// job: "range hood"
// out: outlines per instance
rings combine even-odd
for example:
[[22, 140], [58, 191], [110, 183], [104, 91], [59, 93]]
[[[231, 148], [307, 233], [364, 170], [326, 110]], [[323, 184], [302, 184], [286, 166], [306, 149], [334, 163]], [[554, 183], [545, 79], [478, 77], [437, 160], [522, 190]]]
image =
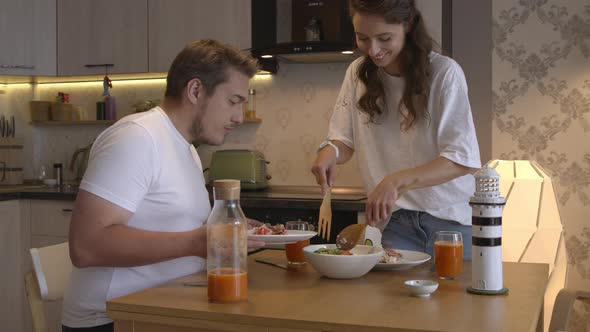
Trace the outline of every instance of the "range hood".
[[347, 11], [347, 0], [252, 0], [252, 55], [258, 59], [264, 70], [276, 73], [279, 61], [293, 63], [350, 62], [359, 56], [354, 43], [354, 34], [352, 24]]

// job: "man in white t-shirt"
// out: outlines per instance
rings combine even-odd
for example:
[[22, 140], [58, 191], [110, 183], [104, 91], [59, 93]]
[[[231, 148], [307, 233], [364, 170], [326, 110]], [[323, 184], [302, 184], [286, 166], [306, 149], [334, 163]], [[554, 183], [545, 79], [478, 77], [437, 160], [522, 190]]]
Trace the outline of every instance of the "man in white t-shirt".
[[[242, 104], [247, 99], [249, 79], [258, 71], [255, 60], [237, 49], [212, 40], [203, 40], [188, 44], [176, 57], [169, 70], [164, 102], [150, 111], [127, 116], [102, 133], [92, 147], [88, 167], [80, 186], [71, 221], [69, 240], [71, 258], [75, 267], [65, 294], [62, 321], [64, 331], [113, 331], [112, 321], [106, 316], [106, 300], [136, 291], [205, 269], [206, 246], [206, 230], [204, 225], [211, 209], [200, 159], [191, 142], [220, 145], [234, 126], [242, 122]], [[250, 243], [252, 248], [261, 243]]]

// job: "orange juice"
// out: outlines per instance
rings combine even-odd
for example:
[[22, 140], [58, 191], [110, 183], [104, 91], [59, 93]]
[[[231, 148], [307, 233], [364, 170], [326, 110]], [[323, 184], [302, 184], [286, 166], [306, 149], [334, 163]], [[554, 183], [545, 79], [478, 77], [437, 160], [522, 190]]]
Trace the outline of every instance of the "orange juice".
[[305, 257], [302, 249], [310, 244], [310, 240], [299, 241], [295, 243], [287, 244], [286, 243], [285, 248], [286, 256], [289, 263], [294, 265], [301, 264], [305, 263]]
[[235, 302], [247, 300], [247, 273], [237, 270], [229, 268], [222, 268], [208, 273], [208, 297], [210, 302]]
[[461, 242], [438, 241], [434, 243], [434, 251], [436, 271], [439, 277], [444, 278], [454, 278], [459, 276], [462, 270], [463, 252], [463, 243]]

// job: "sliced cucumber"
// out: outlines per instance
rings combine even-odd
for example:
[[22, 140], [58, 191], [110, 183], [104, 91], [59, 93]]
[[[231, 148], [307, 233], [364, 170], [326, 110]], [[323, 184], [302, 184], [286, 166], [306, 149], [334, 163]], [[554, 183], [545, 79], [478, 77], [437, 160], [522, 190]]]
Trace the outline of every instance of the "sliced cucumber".
[[372, 240], [368, 239], [365, 239], [364, 244], [365, 245], [373, 246], [373, 244]]

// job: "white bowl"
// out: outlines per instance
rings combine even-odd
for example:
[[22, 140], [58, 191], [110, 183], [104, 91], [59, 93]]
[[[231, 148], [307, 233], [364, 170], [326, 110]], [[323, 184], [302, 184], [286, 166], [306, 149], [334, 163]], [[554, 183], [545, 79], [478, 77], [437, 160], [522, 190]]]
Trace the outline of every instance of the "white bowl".
[[438, 287], [438, 282], [429, 280], [409, 280], [404, 282], [405, 287], [409, 289], [411, 295], [419, 297], [429, 297]]
[[313, 252], [321, 248], [336, 249], [336, 244], [325, 244], [323, 245], [311, 245], [303, 248], [304, 254], [307, 262], [313, 266], [321, 275], [331, 278], [338, 279], [350, 279], [360, 277], [364, 275], [372, 269], [378, 262], [382, 253], [383, 248], [363, 245], [358, 245], [351, 250], [354, 255], [340, 255], [318, 254]]

